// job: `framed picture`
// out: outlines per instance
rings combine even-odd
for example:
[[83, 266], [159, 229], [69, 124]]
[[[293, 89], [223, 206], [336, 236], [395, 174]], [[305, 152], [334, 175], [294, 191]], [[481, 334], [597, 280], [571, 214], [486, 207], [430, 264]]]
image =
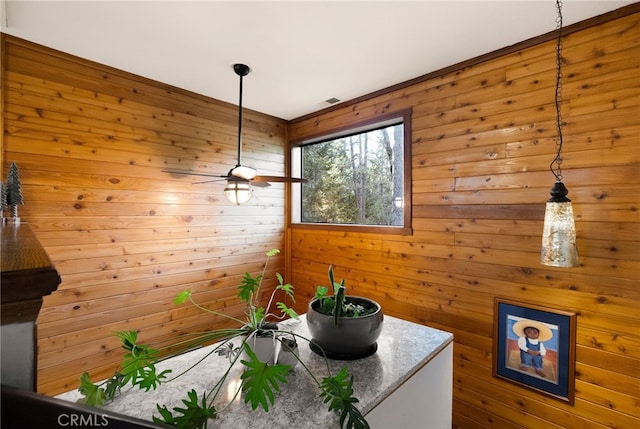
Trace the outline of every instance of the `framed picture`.
[[496, 298], [495, 302], [493, 375], [548, 395], [573, 405], [575, 389], [575, 352], [576, 318], [575, 313], [560, 311], [540, 306], [521, 303]]

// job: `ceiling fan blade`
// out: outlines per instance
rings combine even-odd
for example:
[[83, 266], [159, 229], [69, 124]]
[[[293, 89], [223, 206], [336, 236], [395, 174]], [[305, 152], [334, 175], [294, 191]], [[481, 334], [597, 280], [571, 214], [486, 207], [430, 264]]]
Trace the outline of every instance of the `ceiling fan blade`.
[[257, 187], [262, 187], [262, 188], [271, 186], [272, 185], [268, 182], [264, 181], [265, 182], [259, 181], [253, 181], [252, 179], [251, 184], [252, 186]]
[[220, 175], [204, 173], [199, 172], [191, 170], [171, 169], [166, 169], [161, 171], [172, 174], [192, 175], [197, 176], [222, 178], [226, 178], [229, 176], [224, 175]]
[[277, 176], [256, 176], [252, 181], [259, 182], [270, 182], [293, 183], [306, 183], [308, 180], [301, 178], [297, 178]]
[[206, 180], [193, 182], [193, 184], [205, 184], [209, 183], [220, 182], [225, 181], [225, 178], [217, 178], [219, 179]]

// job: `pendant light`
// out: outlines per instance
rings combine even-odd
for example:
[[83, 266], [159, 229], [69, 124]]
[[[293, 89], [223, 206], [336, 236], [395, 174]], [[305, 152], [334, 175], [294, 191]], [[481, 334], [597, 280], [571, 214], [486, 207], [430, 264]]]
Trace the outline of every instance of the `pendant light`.
[[251, 199], [253, 192], [250, 181], [256, 176], [256, 170], [252, 168], [241, 165], [242, 135], [242, 111], [243, 77], [248, 75], [251, 70], [246, 64], [233, 64], [234, 72], [240, 77], [239, 89], [238, 122], [237, 162], [236, 166], [229, 171], [227, 182], [224, 192], [227, 199], [232, 203], [238, 205], [244, 204]]
[[563, 144], [561, 106], [562, 72], [561, 68], [562, 62], [562, 21], [561, 0], [556, 0], [558, 32], [556, 50], [556, 72], [555, 99], [557, 138], [556, 136], [556, 156], [550, 165], [550, 169], [557, 180], [550, 191], [551, 197], [547, 202], [546, 206], [543, 230], [541, 256], [541, 264], [559, 267], [574, 267], [579, 266], [579, 262], [576, 241], [576, 233], [571, 199], [567, 198], [568, 191], [562, 181], [563, 177], [561, 168], [562, 160], [562, 148]]

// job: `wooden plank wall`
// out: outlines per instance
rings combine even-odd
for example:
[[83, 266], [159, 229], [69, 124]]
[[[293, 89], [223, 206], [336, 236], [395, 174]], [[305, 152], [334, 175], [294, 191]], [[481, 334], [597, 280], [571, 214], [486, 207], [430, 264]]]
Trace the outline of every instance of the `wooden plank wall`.
[[[38, 321], [38, 390], [51, 395], [77, 387], [78, 375], [86, 369], [96, 381], [113, 372], [121, 351], [111, 332], [126, 329], [139, 329], [142, 340], [157, 340], [175, 333], [200, 330], [219, 322], [200, 312], [173, 305], [172, 299], [181, 289], [192, 289], [201, 303], [239, 315], [235, 287], [244, 271], [258, 272], [268, 249], [284, 245], [284, 184], [258, 189], [250, 202], [243, 206], [231, 206], [221, 193], [225, 182], [193, 185], [198, 178], [173, 175], [161, 171], [165, 167], [188, 168], [223, 175], [236, 163], [237, 107], [55, 51], [3, 34], [4, 52], [3, 102], [5, 115], [2, 146], [4, 178], [10, 161], [19, 165], [25, 204], [19, 210], [22, 220], [30, 223], [63, 278], [58, 292], [46, 298]], [[244, 164], [258, 167], [262, 174], [283, 175], [286, 122], [248, 110], [244, 117]], [[275, 259], [272, 268], [283, 272], [284, 256]], [[237, 88], [237, 77], [229, 67], [229, 84]]]
[[[564, 42], [564, 68], [563, 113], [565, 125], [564, 178], [574, 204], [581, 266], [572, 270], [542, 266], [539, 261], [544, 206], [554, 179], [548, 167], [555, 154], [554, 125], [555, 41], [544, 42], [410, 85], [392, 89], [290, 123], [288, 136], [294, 142], [392, 111], [412, 108], [413, 236], [399, 236], [311, 229], [295, 224], [291, 230], [293, 283], [309, 297], [315, 285], [326, 282], [327, 265], [336, 264], [336, 276], [346, 278], [352, 294], [365, 294], [381, 302], [386, 313], [455, 333], [454, 420], [456, 428], [640, 428], [640, 213], [639, 209], [640, 119], [640, 12], [571, 33]], [[577, 313], [575, 406], [492, 377], [493, 307], [495, 296]]]

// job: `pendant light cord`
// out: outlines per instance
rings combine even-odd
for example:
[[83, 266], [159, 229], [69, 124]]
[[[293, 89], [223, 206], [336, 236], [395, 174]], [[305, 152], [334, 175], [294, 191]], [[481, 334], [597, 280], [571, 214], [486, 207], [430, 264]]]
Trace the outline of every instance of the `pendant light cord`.
[[556, 156], [551, 163], [549, 168], [556, 178], [558, 182], [562, 182], [562, 171], [561, 167], [562, 161], [562, 149], [563, 143], [561, 105], [562, 99], [562, 31], [563, 27], [562, 6], [561, 0], [556, 0], [557, 18], [556, 17], [557, 30], [556, 69], [555, 97], [556, 123], [557, 136], [556, 139]]

